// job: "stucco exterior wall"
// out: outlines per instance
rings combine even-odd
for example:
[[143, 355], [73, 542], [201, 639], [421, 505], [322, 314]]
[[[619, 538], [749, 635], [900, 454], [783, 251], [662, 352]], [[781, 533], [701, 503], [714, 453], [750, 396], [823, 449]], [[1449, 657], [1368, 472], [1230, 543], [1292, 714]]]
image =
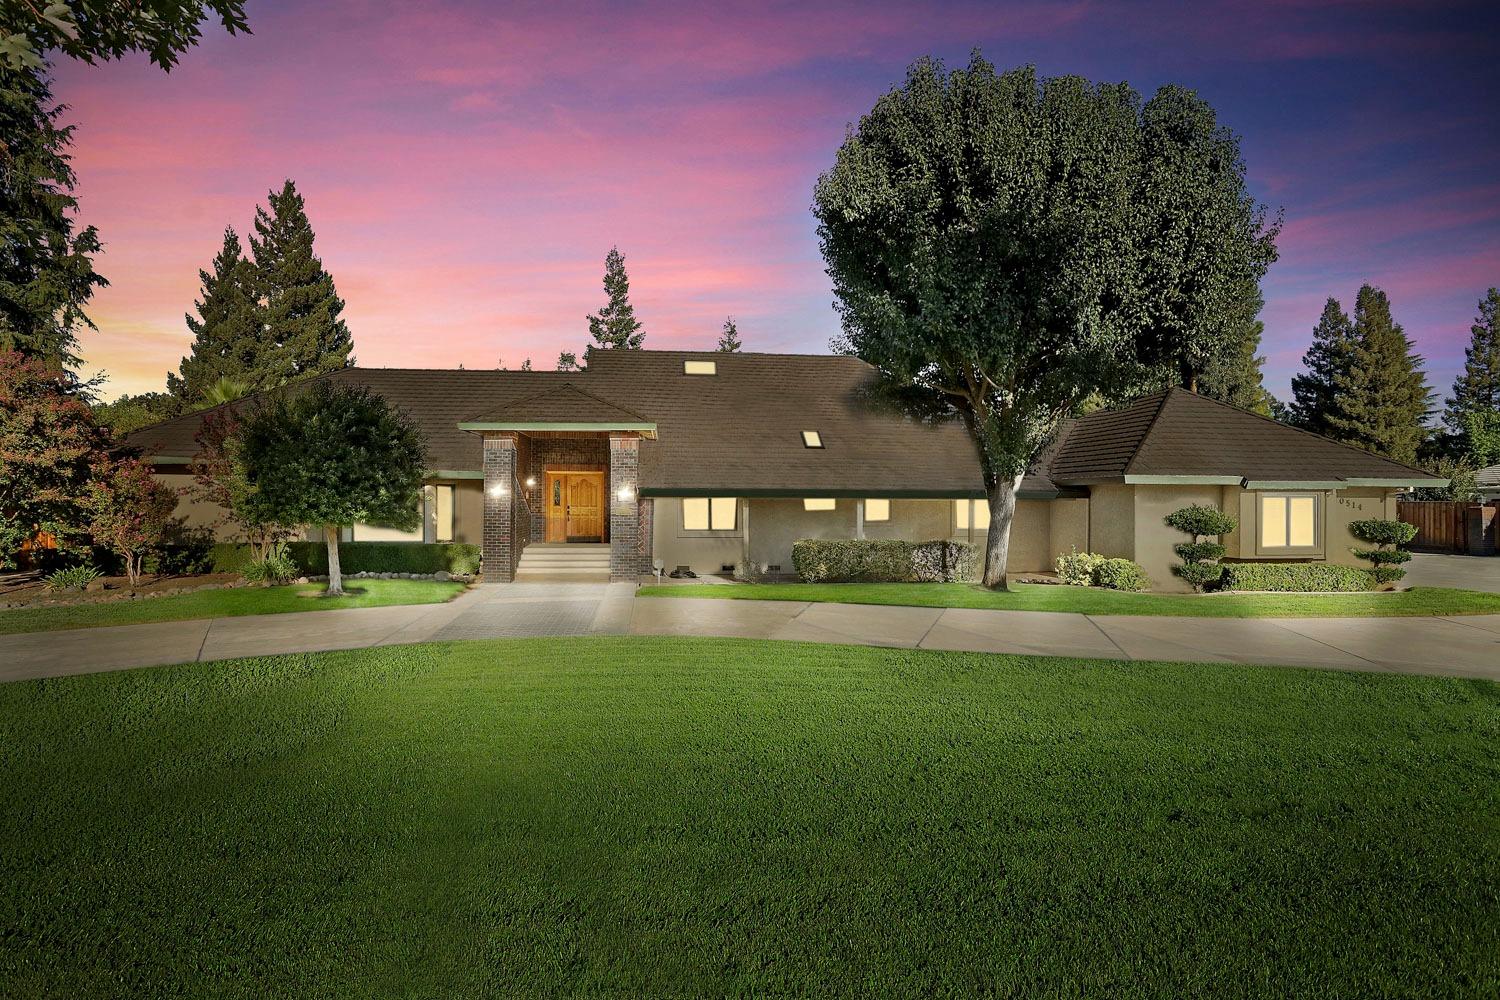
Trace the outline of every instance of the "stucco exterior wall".
[[1164, 517], [1178, 509], [1195, 504], [1219, 508], [1223, 500], [1223, 487], [1217, 486], [1170, 485], [1139, 485], [1124, 487], [1134, 490], [1135, 560], [1151, 579], [1153, 591], [1185, 592], [1193, 589], [1172, 573], [1172, 567], [1180, 561], [1172, 549], [1176, 544], [1190, 540], [1188, 536], [1164, 524]]
[[1367, 567], [1368, 563], [1357, 558], [1351, 550], [1366, 545], [1351, 535], [1347, 527], [1352, 521], [1372, 518], [1397, 519], [1397, 490], [1381, 488], [1347, 488], [1335, 491], [1289, 491], [1317, 493], [1320, 505], [1319, 544], [1315, 551], [1293, 554], [1260, 551], [1257, 544], [1260, 534], [1259, 522], [1260, 492], [1242, 491], [1238, 499], [1241, 543], [1235, 557], [1268, 561], [1323, 561], [1344, 565]]
[[1090, 487], [1088, 518], [1089, 549], [1095, 553], [1118, 558], [1135, 558], [1135, 487], [1121, 484], [1101, 484]]
[[686, 533], [682, 527], [682, 506], [680, 497], [660, 497], [653, 500], [651, 557], [663, 560], [664, 572], [668, 573], [680, 566], [686, 566], [699, 574], [721, 574], [723, 566], [733, 566], [742, 559], [743, 500], [736, 528], [732, 531]]
[[1080, 552], [1089, 551], [1090, 541], [1090, 502], [1087, 498], [1054, 500], [1049, 503], [1050, 515], [1049, 545], [1051, 558], [1041, 570], [1051, 572], [1055, 567], [1056, 557], [1075, 549]]
[[[199, 529], [212, 525], [223, 518], [225, 512], [218, 505], [191, 498], [191, 492], [196, 486], [193, 475], [185, 473], [153, 473], [153, 478], [177, 492], [178, 498], [173, 517], [181, 520], [184, 527], [190, 529]], [[234, 541], [240, 539], [234, 525], [228, 523], [213, 527], [215, 541]]]

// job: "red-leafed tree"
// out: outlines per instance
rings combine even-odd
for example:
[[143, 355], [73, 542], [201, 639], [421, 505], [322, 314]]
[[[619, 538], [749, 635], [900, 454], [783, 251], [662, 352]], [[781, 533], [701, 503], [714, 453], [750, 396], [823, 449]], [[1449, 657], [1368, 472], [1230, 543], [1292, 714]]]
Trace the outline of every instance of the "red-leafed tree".
[[145, 553], [163, 542], [172, 522], [177, 500], [177, 492], [156, 479], [147, 464], [138, 459], [111, 460], [106, 458], [96, 463], [83, 498], [83, 505], [88, 515], [88, 526], [96, 544], [109, 549], [123, 559], [131, 588], [139, 583]]
[[62, 550], [82, 543], [88, 517], [80, 505], [93, 467], [107, 454], [109, 434], [96, 423], [90, 407], [78, 396], [76, 379], [63, 368], [13, 351], [0, 353], [0, 567], [13, 568], [24, 545], [42, 535], [51, 535]]

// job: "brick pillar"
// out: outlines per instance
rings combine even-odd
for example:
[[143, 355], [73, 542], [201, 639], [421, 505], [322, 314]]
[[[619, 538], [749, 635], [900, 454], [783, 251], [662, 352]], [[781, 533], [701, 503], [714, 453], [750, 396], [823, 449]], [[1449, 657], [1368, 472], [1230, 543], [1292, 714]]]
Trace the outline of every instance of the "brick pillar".
[[483, 442], [484, 495], [483, 500], [483, 575], [486, 583], [510, 582], [513, 578], [516, 555], [512, 527], [514, 504], [513, 492], [516, 473], [516, 435], [506, 434], [485, 434]]
[[638, 494], [639, 436], [612, 433], [609, 442], [610, 467], [608, 500], [610, 515], [610, 574], [612, 580], [634, 580], [641, 574], [641, 526]]

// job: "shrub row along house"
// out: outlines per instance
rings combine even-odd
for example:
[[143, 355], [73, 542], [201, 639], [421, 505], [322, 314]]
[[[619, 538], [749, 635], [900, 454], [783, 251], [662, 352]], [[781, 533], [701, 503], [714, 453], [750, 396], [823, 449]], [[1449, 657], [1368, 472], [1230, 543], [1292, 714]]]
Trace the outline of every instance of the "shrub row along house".
[[[855, 357], [592, 349], [582, 372], [346, 369], [322, 377], [366, 386], [408, 412], [427, 435], [429, 472], [421, 530], [401, 533], [375, 525], [356, 525], [348, 540], [458, 541], [482, 544], [486, 580], [504, 582], [558, 569], [628, 580], [651, 571], [654, 562], [716, 574], [748, 562], [774, 575], [792, 573], [791, 545], [803, 538], [961, 539], [982, 545], [989, 518], [975, 446], [961, 423], [915, 421], [880, 404], [871, 369]], [[1226, 559], [1356, 563], [1351, 520], [1394, 516], [1397, 490], [1442, 482], [1422, 472], [1176, 388], [1073, 420], [1021, 485], [1009, 552], [1011, 572], [1044, 571], [1070, 549], [1135, 559], [1161, 590], [1186, 588], [1170, 571], [1180, 534], [1162, 523], [1166, 513], [1193, 503], [1215, 506], [1238, 519], [1238, 531], [1225, 537]], [[157, 473], [174, 485], [187, 484], [201, 412], [141, 430], [129, 442], [150, 454]], [[211, 523], [220, 512], [187, 502], [179, 512], [191, 524]]]

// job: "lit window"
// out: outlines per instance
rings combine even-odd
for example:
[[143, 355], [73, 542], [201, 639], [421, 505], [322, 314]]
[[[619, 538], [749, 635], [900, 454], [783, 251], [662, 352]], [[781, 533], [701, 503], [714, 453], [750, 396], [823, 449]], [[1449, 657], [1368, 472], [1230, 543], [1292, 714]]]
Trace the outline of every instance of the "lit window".
[[716, 375], [716, 361], [689, 360], [684, 362], [684, 373], [688, 375]]
[[802, 431], [801, 434], [804, 446], [808, 448], [823, 448], [819, 431]]
[[1315, 548], [1317, 544], [1317, 495], [1293, 494], [1286, 495], [1264, 494], [1260, 498], [1260, 545], [1262, 549]]
[[455, 535], [455, 487], [451, 485], [435, 485], [434, 508], [435, 531], [434, 540], [441, 543], [453, 542]]
[[990, 512], [987, 500], [972, 501], [968, 500], [956, 500], [954, 504], [956, 528], [960, 530], [968, 530], [970, 519], [969, 513], [972, 506], [974, 513], [974, 529], [979, 530], [987, 530], [990, 523]]
[[890, 499], [865, 499], [865, 521], [870, 522], [888, 521], [890, 517]]
[[804, 511], [832, 511], [836, 509], [836, 499], [830, 498], [805, 498], [803, 501]]
[[683, 498], [682, 503], [682, 525], [684, 530], [695, 531], [735, 531], [738, 505], [736, 498]]

